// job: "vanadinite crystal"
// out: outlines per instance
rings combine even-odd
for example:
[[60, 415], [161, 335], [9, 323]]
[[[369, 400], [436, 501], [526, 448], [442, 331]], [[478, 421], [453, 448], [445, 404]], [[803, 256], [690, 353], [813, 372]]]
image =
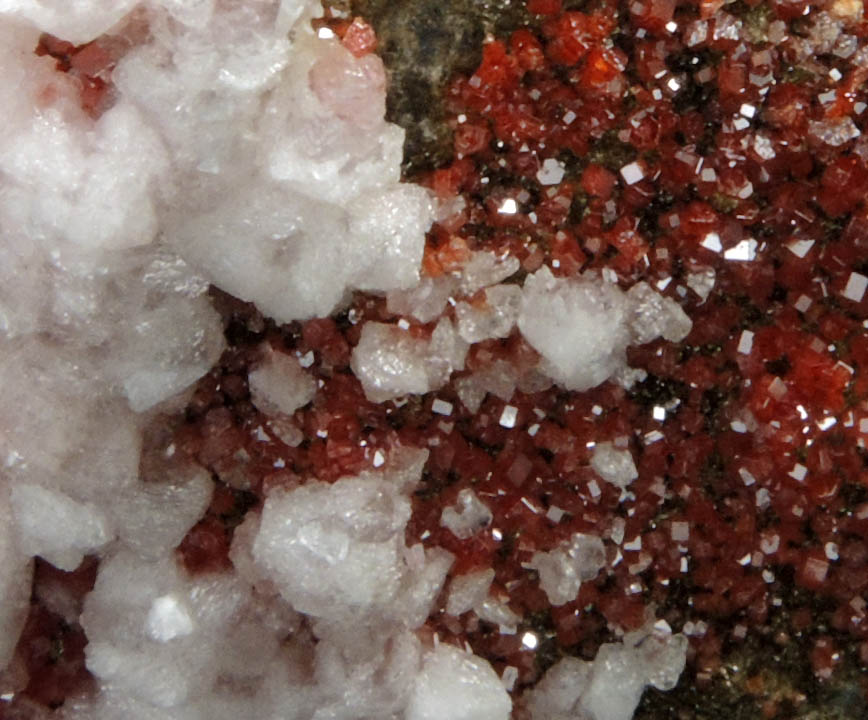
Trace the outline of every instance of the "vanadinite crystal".
[[[407, 529], [407, 544], [446, 549], [456, 557], [448, 576], [491, 585], [486, 600], [449, 613], [444, 591], [424, 630], [443, 641], [467, 646], [513, 682], [515, 697], [563, 656], [593, 659], [600, 647], [656, 617], [689, 638], [688, 665], [674, 692], [647, 691], [636, 718], [862, 718], [868, 714], [868, 372], [868, 144], [866, 140], [868, 49], [861, 2], [605, 0], [528, 0], [523, 11], [485, 37], [478, 66], [443, 83], [437, 130], [453, 144], [435, 154], [452, 159], [414, 177], [449, 205], [427, 235], [422, 277], [442, 279], [482, 250], [517, 261], [502, 287], [519, 286], [544, 267], [557, 279], [596, 272], [626, 291], [642, 281], [686, 311], [693, 328], [681, 343], [659, 338], [627, 349], [632, 382], [608, 381], [583, 392], [526, 379], [540, 356], [511, 323], [472, 345], [464, 365], [439, 390], [378, 402], [369, 400], [350, 363], [366, 323], [405, 323], [412, 338], [429, 343], [440, 315], [425, 324], [374, 295], [359, 293], [332, 318], [278, 325], [251, 306], [214, 289], [230, 348], [196, 389], [174, 436], [175, 447], [214, 474], [216, 489], [207, 513], [176, 550], [193, 574], [228, 567], [233, 530], [276, 489], [297, 487], [311, 478], [326, 482], [381, 466], [393, 447], [412, 446], [430, 450]], [[299, 362], [317, 382], [291, 416], [268, 413], [251, 399], [250, 373], [264, 362], [262, 347]], [[79, 671], [55, 664], [44, 637], [79, 655], [82, 640], [52, 619], [31, 619], [23, 635], [31, 676], [42, 668], [48, 684], [28, 691], [36, 702], [56, 703]], [[87, 77], [83, 104], [95, 113], [104, 99], [100, 52], [46, 40], [39, 48]], [[355, 53], [401, 54], [382, 45], [367, 21], [334, 11], [321, 20]], [[599, 563], [558, 596], [544, 577], [567, 547], [586, 560], [599, 550]], [[487, 291], [479, 290], [443, 311], [458, 322], [489, 306]], [[414, 3], [407, 3], [401, 22], [412, 28]], [[78, 570], [72, 584], [92, 582], [87, 568]], [[454, 3], [462, 17], [476, 12]]]

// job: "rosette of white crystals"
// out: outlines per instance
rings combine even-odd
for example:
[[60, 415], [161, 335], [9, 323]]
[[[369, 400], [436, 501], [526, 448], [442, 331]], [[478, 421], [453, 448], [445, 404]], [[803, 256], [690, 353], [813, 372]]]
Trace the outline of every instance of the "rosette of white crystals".
[[523, 301], [517, 324], [523, 336], [542, 357], [541, 369], [568, 390], [587, 390], [611, 378], [620, 376], [627, 370], [626, 349], [630, 344], [644, 344], [661, 336], [670, 341], [680, 341], [688, 334], [692, 326], [691, 321], [676, 302], [657, 293], [644, 283], [638, 283], [625, 293], [616, 285], [590, 273], [570, 278], [556, 278], [547, 267], [543, 267], [525, 280]]

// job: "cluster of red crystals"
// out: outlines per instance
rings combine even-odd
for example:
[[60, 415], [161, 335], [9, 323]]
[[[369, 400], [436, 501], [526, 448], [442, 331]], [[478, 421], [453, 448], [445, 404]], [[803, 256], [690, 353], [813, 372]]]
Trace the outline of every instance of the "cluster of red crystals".
[[361, 57], [375, 51], [377, 47], [377, 39], [375, 30], [364, 18], [357, 16], [350, 18], [330, 6], [326, 6], [323, 17], [313, 20], [313, 27], [322, 37], [324, 32], [330, 32], [340, 40], [343, 46], [349, 50], [355, 57]]
[[63, 704], [67, 697], [94, 689], [92, 678], [85, 668], [84, 649], [87, 643], [85, 634], [78, 621], [85, 595], [94, 587], [98, 564], [95, 558], [89, 557], [73, 572], [62, 572], [37, 557], [35, 564], [31, 609], [11, 662], [4, 672], [4, 687], [15, 692], [15, 703], [9, 704], [5, 698], [0, 710], [0, 716], [8, 711], [10, 718], [42, 717], [41, 707], [55, 708]]
[[[739, 17], [718, 5], [666, 2], [632, 3], [627, 10], [601, 2], [559, 14], [546, 3], [539, 35], [523, 29], [486, 45], [479, 69], [452, 86], [456, 159], [429, 179], [439, 194], [459, 193], [468, 201], [460, 216], [433, 232], [429, 255], [458, 234], [469, 248], [513, 253], [530, 272], [545, 261], [557, 274], [606, 269], [625, 287], [643, 279], [682, 304], [695, 323], [692, 334], [679, 347], [661, 341], [630, 351], [631, 364], [651, 374], [626, 397], [609, 385], [582, 396], [515, 397], [520, 419], [514, 431], [486, 428], [482, 446], [495, 452], [487, 475], [458, 472], [492, 502], [496, 528], [517, 534], [509, 573], [479, 538], [472, 565], [494, 565], [499, 586], [514, 608], [535, 613], [547, 604], [520, 565], [532, 549], [547, 549], [571, 532], [592, 530], [610, 536], [614, 520], [631, 547], [606, 578], [583, 588], [577, 601], [551, 612], [558, 640], [567, 649], [578, 641], [587, 610], [599, 611], [612, 626], [631, 627], [643, 619], [636, 605], [671, 607], [676, 595], [689, 603], [669, 617], [678, 628], [703, 628], [691, 638], [699, 667], [714, 670], [726, 620], [759, 627], [795, 586], [836, 602], [832, 626], [868, 641], [868, 618], [861, 598], [868, 590], [866, 472], [868, 326], [866, 190], [864, 27], [839, 4], [802, 6], [794, 15], [789, 4], [745, 5]], [[589, 497], [586, 443], [628, 436], [640, 471], [628, 500]], [[420, 528], [454, 551], [461, 542], [444, 536], [434, 507]], [[499, 402], [490, 400], [472, 423], [496, 425]], [[545, 161], [557, 161], [566, 172], [560, 183], [545, 185]], [[550, 505], [569, 513], [556, 524], [545, 516]], [[516, 200], [519, 212], [502, 213], [505, 198]], [[672, 540], [686, 522], [688, 539]], [[447, 504], [461, 481], [440, 499]]]

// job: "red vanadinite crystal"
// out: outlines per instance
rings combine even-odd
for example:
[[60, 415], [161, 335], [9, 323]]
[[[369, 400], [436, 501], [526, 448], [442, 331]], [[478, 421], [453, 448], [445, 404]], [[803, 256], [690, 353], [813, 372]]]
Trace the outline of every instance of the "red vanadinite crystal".
[[376, 50], [377, 40], [373, 28], [360, 17], [356, 17], [347, 27], [342, 36], [342, 44], [353, 53], [357, 58]]
[[124, 46], [118, 44], [111, 48], [101, 45], [99, 40], [78, 47], [50, 35], [44, 34], [35, 50], [36, 54], [42, 56], [47, 55], [57, 60], [57, 70], [71, 74], [78, 84], [82, 109], [93, 118], [97, 118], [110, 107], [113, 101], [112, 94], [111, 73]]

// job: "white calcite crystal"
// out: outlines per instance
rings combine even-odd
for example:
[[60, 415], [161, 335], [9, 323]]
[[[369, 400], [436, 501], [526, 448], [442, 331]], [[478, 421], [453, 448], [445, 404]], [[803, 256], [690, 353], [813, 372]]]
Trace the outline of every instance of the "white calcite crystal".
[[402, 554], [403, 530], [410, 515], [409, 503], [388, 480], [373, 476], [342, 479], [333, 484], [312, 483], [285, 493], [272, 493], [264, 506], [260, 528], [253, 549], [253, 555], [285, 597], [297, 610], [316, 616], [344, 615], [352, 611], [388, 606], [397, 594], [403, 570]]
[[480, 605], [485, 601], [488, 596], [489, 589], [496, 573], [493, 569], [489, 568], [457, 576], [452, 579], [446, 606], [446, 612], [452, 615], [458, 616]]
[[149, 717], [143, 708], [178, 711], [201, 704], [219, 684], [251, 682], [264, 674], [279, 652], [281, 638], [297, 627], [297, 616], [253, 595], [249, 586], [231, 574], [205, 575], [195, 579], [188, 577], [171, 556], [147, 561], [131, 553], [122, 551], [102, 561], [94, 590], [87, 596], [81, 621], [89, 640], [86, 655], [88, 669], [95, 675], [105, 695], [123, 706], [131, 702], [143, 706], [132, 717]]
[[[307, 692], [315, 701], [305, 714], [290, 716], [308, 718], [402, 718], [409, 699], [421, 668], [422, 647], [415, 635], [409, 632], [383, 633], [354, 629], [351, 633], [342, 628], [327, 632], [319, 638], [315, 654], [314, 677], [317, 684], [312, 688], [292, 688], [289, 692]], [[275, 708], [271, 717], [284, 717], [287, 707], [297, 706], [298, 700], [289, 695], [286, 700]]]
[[[203, 294], [205, 287], [200, 278], [190, 278], [180, 271], [182, 284], [180, 293], [175, 286], [166, 288], [165, 284], [174, 282], [183, 262], [173, 258], [172, 268], [164, 268], [165, 258], [156, 258], [144, 269], [146, 282], [136, 294], [126, 298], [127, 304], [139, 298], [146, 308], [129, 315], [122, 330], [112, 342], [111, 378], [120, 387], [130, 406], [136, 413], [149, 410], [189, 387], [212, 367], [224, 348], [221, 322]], [[147, 308], [148, 299], [156, 296], [158, 307]], [[196, 289], [194, 297], [190, 297], [186, 288], [192, 283]], [[118, 316], [119, 323], [126, 319]]]
[[141, 446], [140, 421], [123, 400], [116, 397], [98, 381], [100, 368], [86, 355], [40, 337], [29, 337], [1, 343], [3, 362], [0, 366], [0, 383], [7, 394], [0, 412], [0, 455], [4, 460], [2, 471], [4, 483], [36, 482], [46, 489], [60, 491], [79, 502], [93, 502], [105, 509], [116, 494], [136, 484]]
[[676, 342], [686, 338], [692, 327], [692, 322], [678, 303], [671, 299], [661, 295], [644, 282], [639, 282], [631, 287], [627, 293], [627, 299], [633, 315], [629, 320], [629, 327], [631, 334], [631, 344], [643, 344], [661, 337], [666, 340]]
[[295, 357], [274, 350], [269, 344], [263, 348], [264, 357], [258, 366], [247, 375], [252, 400], [258, 409], [267, 414], [281, 413], [285, 415], [292, 415], [297, 409], [312, 401], [316, 391], [316, 383], [313, 377], [304, 371]]
[[578, 717], [594, 720], [631, 720], [645, 687], [649, 685], [661, 690], [670, 690], [675, 686], [686, 662], [687, 638], [680, 634], [673, 634], [664, 621], [625, 635], [622, 643], [611, 643], [602, 645], [593, 663], [572, 657], [564, 658], [550, 668], [536, 687], [529, 693], [527, 706], [531, 720], [572, 720]]
[[661, 336], [668, 340], [682, 340], [691, 329], [691, 322], [677, 303], [661, 296], [644, 283], [638, 284], [625, 293], [612, 283], [590, 274], [571, 278], [556, 278], [548, 268], [544, 267], [526, 279], [518, 325], [523, 336], [542, 357], [542, 370], [568, 390], [587, 390], [613, 377], [627, 377], [626, 348], [632, 344], [643, 344]]
[[470, 295], [481, 289], [501, 282], [517, 272], [521, 266], [518, 259], [510, 255], [499, 256], [492, 252], [483, 251], [481, 252], [473, 252], [468, 260], [461, 269], [460, 276], [460, 289], [465, 295]]
[[593, 277], [564, 279], [554, 277], [545, 266], [525, 280], [522, 309], [517, 323], [522, 335], [543, 357], [546, 371], [559, 383], [571, 390], [585, 390], [600, 384], [616, 372], [625, 362], [624, 357], [629, 338], [627, 325], [628, 309], [624, 294], [614, 285]]
[[421, 673], [416, 681], [406, 714], [406, 720], [497, 720], [506, 720], [510, 717], [511, 705], [509, 697], [498, 676], [486, 661], [452, 646], [441, 644], [426, 656]]
[[[409, 492], [418, 481], [425, 453], [417, 453], [386, 466], [385, 472], [368, 472], [356, 477], [343, 478], [332, 484], [311, 482], [287, 492], [274, 492], [267, 499], [256, 536], [251, 549], [253, 561], [287, 601], [298, 611], [327, 621], [348, 622], [361, 616], [380, 616], [409, 621], [407, 616], [423, 621], [430, 605], [443, 583], [451, 561], [440, 553], [407, 553], [404, 543], [404, 530], [410, 515]], [[424, 607], [421, 618], [417, 617], [420, 603]], [[408, 468], [416, 476], [407, 476]]]
[[521, 288], [515, 285], [495, 285], [484, 290], [484, 303], [459, 302], [455, 308], [458, 332], [464, 340], [471, 344], [494, 338], [503, 338], [509, 336], [518, 318], [522, 296]]
[[120, 543], [145, 558], [160, 557], [177, 546], [191, 528], [204, 514], [212, 497], [214, 485], [208, 472], [196, 466], [164, 468], [164, 472], [159, 478], [136, 485], [117, 496], [109, 511], [114, 526]]
[[514, 634], [521, 619], [519, 615], [511, 609], [505, 601], [496, 597], [490, 595], [474, 607], [475, 612], [479, 618], [485, 621], [498, 626], [501, 633], [506, 634]]
[[441, 388], [449, 379], [453, 371], [463, 369], [468, 345], [460, 338], [447, 318], [442, 318], [428, 340], [419, 338], [397, 325], [369, 322], [363, 326], [360, 341], [352, 352], [351, 367], [362, 384], [367, 398], [379, 402], [400, 397], [407, 394], [421, 394]]
[[450, 583], [445, 610], [447, 614], [457, 617], [472, 610], [478, 618], [500, 627], [502, 633], [514, 634], [521, 619], [508, 605], [505, 600], [489, 592], [496, 574], [492, 568], [471, 572], [453, 577]]
[[528, 566], [539, 573], [540, 586], [546, 594], [552, 605], [559, 606], [572, 601], [577, 597], [582, 582], [593, 579], [605, 565], [606, 559], [605, 548], [602, 541], [599, 537], [579, 533], [575, 533], [567, 542], [549, 552], [535, 552]]
[[628, 449], [618, 449], [612, 442], [602, 442], [595, 445], [591, 460], [591, 466], [601, 478], [610, 483], [624, 489], [638, 477], [638, 472], [631, 453]]
[[491, 523], [493, 516], [491, 511], [477, 496], [472, 489], [464, 488], [458, 494], [456, 506], [450, 506], [443, 509], [440, 520], [440, 525], [449, 529], [458, 539], [467, 539]]
[[79, 503], [62, 493], [32, 483], [15, 483], [11, 488], [10, 497], [18, 546], [28, 555], [38, 555], [60, 569], [70, 571], [78, 567], [85, 555], [104, 547], [114, 536], [113, 528], [106, 515], [90, 503]]
[[[153, 42], [125, 58], [116, 72], [117, 82], [130, 99], [149, 113], [180, 157], [176, 174], [193, 190], [169, 203], [167, 238], [184, 258], [226, 291], [250, 301], [279, 321], [326, 315], [336, 308], [347, 289], [386, 290], [409, 288], [417, 283], [425, 233], [434, 216], [434, 204], [423, 188], [398, 183], [404, 131], [384, 121], [385, 73], [377, 56], [355, 57], [337, 42], [318, 39], [305, 22], [295, 22], [303, 4], [263, 2], [259, 13], [240, 2], [231, 12], [214, 12], [202, 26], [168, 24]], [[183, 42], [183, 49], [171, 69], [163, 65], [165, 54]], [[177, 82], [178, 74], [194, 87]]]
[[478, 411], [486, 395], [491, 393], [507, 403], [511, 399], [521, 378], [519, 372], [511, 362], [498, 359], [471, 374], [455, 380], [456, 391], [461, 401], [467, 409], [474, 413]]
[[443, 276], [436, 278], [426, 276], [421, 278], [419, 283], [414, 287], [408, 290], [395, 290], [387, 293], [387, 307], [390, 312], [400, 315], [409, 316], [422, 323], [426, 323], [436, 319], [441, 315], [451, 295], [456, 291], [457, 281], [450, 276]]

